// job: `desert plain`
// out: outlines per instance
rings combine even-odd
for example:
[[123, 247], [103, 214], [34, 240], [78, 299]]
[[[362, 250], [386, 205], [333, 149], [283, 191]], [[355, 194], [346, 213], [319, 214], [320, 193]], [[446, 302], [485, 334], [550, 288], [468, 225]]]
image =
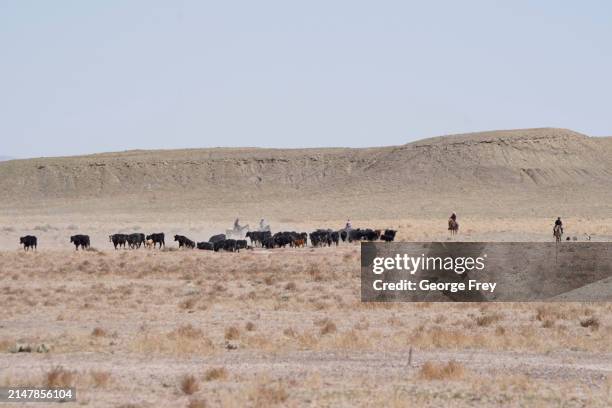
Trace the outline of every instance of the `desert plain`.
[[[559, 245], [612, 240], [612, 143], [609, 138], [592, 138], [562, 129], [532, 129], [434, 138], [401, 146], [366, 149], [213, 149], [103, 154], [73, 158], [28, 159], [0, 163], [0, 386], [77, 387], [77, 401], [66, 405], [93, 407], [389, 406], [432, 407], [530, 406], [605, 407], [612, 405], [612, 302], [589, 301], [589, 291], [610, 293], [610, 280], [585, 288], [578, 302], [500, 303], [361, 303], [359, 243], [342, 243], [337, 247], [245, 250], [231, 253], [178, 249], [171, 237], [180, 233], [200, 242], [231, 227], [236, 216], [253, 227], [264, 216], [274, 231], [291, 230], [308, 232], [318, 228], [340, 229], [349, 217], [355, 227], [394, 228], [399, 241], [551, 241], [553, 219], [562, 216], [570, 240]], [[163, 232], [167, 235], [167, 249], [114, 250], [107, 235], [118, 232]], [[78, 233], [91, 235], [92, 250], [76, 252], [68, 238]], [[37, 251], [26, 252], [19, 248], [19, 236], [34, 234], [40, 239]], [[452, 210], [459, 214], [460, 235], [450, 238], [445, 221]]]

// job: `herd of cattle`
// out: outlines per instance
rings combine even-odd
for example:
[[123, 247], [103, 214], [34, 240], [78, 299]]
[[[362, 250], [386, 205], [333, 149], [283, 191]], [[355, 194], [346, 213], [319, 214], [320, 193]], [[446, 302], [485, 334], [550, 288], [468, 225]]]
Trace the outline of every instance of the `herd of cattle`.
[[[242, 240], [230, 239], [224, 234], [215, 235], [205, 242], [196, 242], [182, 235], [175, 235], [174, 240], [180, 248], [208, 250], [217, 252], [221, 250], [231, 252], [237, 252], [241, 249], [251, 249], [258, 247], [269, 249], [291, 247], [295, 248], [308, 246], [309, 242], [312, 247], [319, 247], [337, 245], [341, 242], [375, 241], [380, 240], [388, 242], [395, 241], [396, 230], [355, 229], [345, 230], [318, 229], [308, 234], [304, 232], [286, 231], [273, 234], [269, 231], [258, 231], [246, 232], [246, 238], [250, 241], [250, 245], [246, 239]], [[165, 248], [165, 233], [156, 233], [148, 235], [139, 233], [131, 234], [114, 234], [109, 236], [109, 240], [113, 245], [115, 249], [123, 248], [136, 249], [143, 247], [150, 248]], [[75, 245], [76, 250], [80, 248], [84, 250], [90, 248], [90, 237], [86, 235], [75, 235], [70, 237], [70, 242]], [[29, 235], [20, 238], [20, 244], [27, 250], [31, 249], [36, 250], [38, 241], [37, 237]]]

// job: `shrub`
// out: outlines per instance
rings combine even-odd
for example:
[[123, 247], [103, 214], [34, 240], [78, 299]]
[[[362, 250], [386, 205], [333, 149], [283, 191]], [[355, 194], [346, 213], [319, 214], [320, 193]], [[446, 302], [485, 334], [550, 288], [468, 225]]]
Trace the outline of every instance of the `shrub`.
[[74, 372], [67, 370], [60, 366], [52, 368], [46, 375], [45, 382], [45, 388], [65, 388], [72, 387], [74, 384], [75, 376]]
[[191, 395], [198, 391], [199, 389], [199, 385], [197, 380], [194, 376], [190, 375], [188, 375], [183, 377], [180, 384], [180, 388], [183, 393], [187, 395]]
[[228, 340], [235, 340], [239, 338], [240, 336], [240, 331], [237, 327], [233, 326], [231, 326], [226, 329], [225, 334], [225, 339]]

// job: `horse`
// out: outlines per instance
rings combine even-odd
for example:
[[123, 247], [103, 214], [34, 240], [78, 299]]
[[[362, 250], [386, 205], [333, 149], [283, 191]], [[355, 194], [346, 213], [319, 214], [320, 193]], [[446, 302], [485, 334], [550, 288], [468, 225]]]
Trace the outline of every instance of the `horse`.
[[247, 225], [243, 226], [239, 226], [236, 228], [230, 230], [230, 229], [226, 230], [226, 234], [227, 238], [239, 239], [241, 240], [245, 238], [246, 237], [246, 233], [250, 231], [248, 223]]
[[561, 242], [562, 238], [563, 232], [561, 225], [555, 225], [553, 229], [553, 234], [555, 238], [557, 243], [560, 242]]
[[449, 218], [448, 223], [448, 229], [450, 232], [451, 236], [453, 236], [457, 234], [459, 229], [459, 225], [457, 221], [451, 218]]

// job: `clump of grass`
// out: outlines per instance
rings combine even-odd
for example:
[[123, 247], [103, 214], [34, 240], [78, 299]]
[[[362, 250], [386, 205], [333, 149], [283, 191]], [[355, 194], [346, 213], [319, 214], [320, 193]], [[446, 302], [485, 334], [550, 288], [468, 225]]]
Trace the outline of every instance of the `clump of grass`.
[[103, 329], [99, 327], [95, 327], [92, 331], [91, 335], [95, 337], [105, 337], [107, 334], [107, 332]]
[[475, 318], [476, 323], [478, 326], [485, 327], [490, 325], [501, 320], [501, 315], [495, 313], [493, 314], [484, 314]]
[[599, 328], [600, 324], [599, 320], [594, 316], [592, 316], [587, 318], [580, 321], [580, 325], [585, 328], [591, 328], [591, 330], [596, 330]]
[[180, 384], [180, 388], [183, 393], [187, 395], [191, 395], [198, 391], [199, 389], [199, 384], [196, 378], [192, 375], [185, 375], [181, 380]]
[[535, 318], [539, 321], [544, 322], [548, 320], [554, 322], [559, 319], [567, 319], [567, 315], [564, 311], [560, 309], [556, 309], [549, 305], [544, 306], [536, 308], [536, 314]]
[[187, 299], [186, 299], [178, 304], [181, 309], [190, 310], [194, 308], [197, 302], [197, 300], [195, 297], [191, 297]]
[[187, 408], [207, 408], [208, 405], [207, 404], [205, 400], [201, 399], [193, 399], [189, 401], [187, 405]]
[[275, 384], [259, 384], [250, 395], [255, 407], [267, 407], [284, 403], [288, 399], [289, 395], [282, 383], [277, 383]]
[[307, 271], [307, 272], [313, 281], [318, 282], [322, 281], [323, 280], [323, 276], [320, 270], [317, 265], [311, 264]]
[[285, 289], [291, 291], [295, 291], [297, 287], [298, 286], [294, 283], [296, 282], [289, 282], [285, 285]]
[[254, 323], [249, 321], [245, 325], [245, 329], [248, 331], [255, 331], [256, 329], [256, 327]]
[[95, 388], [105, 388], [108, 384], [109, 383], [111, 378], [111, 374], [109, 372], [105, 371], [93, 371], [89, 373]]
[[466, 372], [465, 368], [459, 362], [451, 361], [446, 364], [430, 362], [429, 361], [424, 363], [419, 372], [419, 377], [426, 380], [457, 380], [463, 378]]
[[222, 380], [227, 378], [228, 376], [228, 372], [224, 367], [221, 367], [217, 368], [212, 368], [210, 369], [205, 372], [204, 377], [205, 381], [209, 381]]
[[327, 320], [323, 325], [320, 330], [320, 334], [323, 335], [334, 333], [338, 330], [337, 329], [336, 324], [329, 320]]
[[264, 278], [264, 283], [269, 286], [273, 284], [274, 282], [274, 278], [271, 276], [269, 275]]
[[292, 337], [292, 338], [297, 336], [297, 331], [296, 333], [295, 329], [294, 329], [290, 327], [283, 330], [283, 334], [288, 337]]
[[188, 325], [179, 326], [181, 327], [177, 328], [175, 332], [178, 337], [182, 337], [186, 338], [195, 339], [202, 337], [203, 337], [204, 334], [202, 330], [194, 327], [190, 324], [186, 324]]
[[45, 378], [45, 388], [64, 388], [73, 387], [75, 378], [75, 373], [71, 371], [67, 370], [60, 366], [56, 366], [46, 373]]
[[229, 326], [225, 331], [225, 339], [228, 340], [237, 340], [240, 336], [240, 331], [237, 327], [233, 326]]
[[555, 324], [555, 321], [553, 320], [547, 319], [542, 322], [542, 327], [545, 328], [553, 328]]

